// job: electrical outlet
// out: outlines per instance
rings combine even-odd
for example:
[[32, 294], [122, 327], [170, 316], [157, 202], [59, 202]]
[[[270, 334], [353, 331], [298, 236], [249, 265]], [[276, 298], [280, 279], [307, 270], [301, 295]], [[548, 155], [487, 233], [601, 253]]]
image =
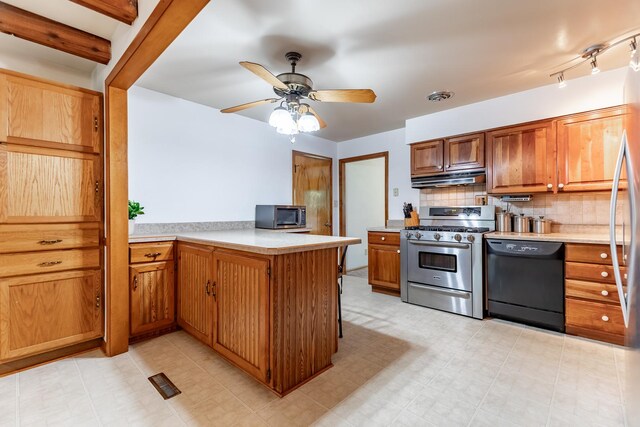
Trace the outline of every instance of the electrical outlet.
[[334, 208], [338, 208], [339, 207], [339, 203], [338, 200], [334, 200], [333, 205]]
[[368, 255], [368, 250], [366, 247], [364, 250], [364, 255]]
[[478, 205], [487, 205], [487, 196], [475, 196], [475, 204]]
[[398, 197], [399, 195], [399, 190], [398, 188], [394, 188], [393, 191], [393, 195], [394, 197]]

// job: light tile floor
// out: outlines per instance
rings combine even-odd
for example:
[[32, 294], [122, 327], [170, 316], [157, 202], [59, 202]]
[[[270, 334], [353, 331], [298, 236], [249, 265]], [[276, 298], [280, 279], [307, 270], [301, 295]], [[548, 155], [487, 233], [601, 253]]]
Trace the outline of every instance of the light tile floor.
[[[180, 426], [184, 425], [283, 426], [317, 425], [322, 426], [620, 426], [624, 425], [621, 381], [626, 351], [621, 348], [493, 320], [481, 321], [401, 303], [397, 298], [371, 293], [365, 279], [346, 276], [343, 296], [345, 325], [339, 351], [334, 357], [334, 367], [281, 400], [185, 333], [178, 332], [132, 346], [130, 353], [107, 359], [98, 350], [0, 379], [0, 426], [25, 425]], [[148, 376], [163, 371], [183, 391], [180, 395], [165, 402], [147, 380]]]

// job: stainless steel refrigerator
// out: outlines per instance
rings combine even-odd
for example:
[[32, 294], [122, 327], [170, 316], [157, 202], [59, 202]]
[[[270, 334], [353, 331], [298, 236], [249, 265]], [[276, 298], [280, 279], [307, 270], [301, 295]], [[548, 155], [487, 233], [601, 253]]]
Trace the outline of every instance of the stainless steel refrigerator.
[[[626, 366], [623, 385], [625, 394], [625, 415], [627, 425], [633, 427], [640, 426], [640, 210], [640, 73], [629, 69], [624, 88], [625, 103], [630, 113], [626, 122], [617, 162], [611, 200], [610, 240], [615, 277], [626, 327], [626, 343], [632, 349], [625, 354]], [[619, 188], [620, 178], [626, 174], [628, 188], [625, 192]], [[622, 257], [618, 257], [616, 249], [617, 244], [622, 244]], [[620, 270], [621, 265], [627, 267], [627, 275], [623, 277]]]

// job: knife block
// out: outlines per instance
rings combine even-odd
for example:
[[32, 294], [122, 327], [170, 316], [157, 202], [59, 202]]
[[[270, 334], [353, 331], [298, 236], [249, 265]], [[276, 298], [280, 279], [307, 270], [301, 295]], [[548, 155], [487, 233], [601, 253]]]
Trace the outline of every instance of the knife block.
[[411, 217], [409, 218], [405, 218], [404, 221], [404, 226], [407, 227], [414, 227], [419, 226], [419, 219], [418, 214], [415, 210], [411, 212]]

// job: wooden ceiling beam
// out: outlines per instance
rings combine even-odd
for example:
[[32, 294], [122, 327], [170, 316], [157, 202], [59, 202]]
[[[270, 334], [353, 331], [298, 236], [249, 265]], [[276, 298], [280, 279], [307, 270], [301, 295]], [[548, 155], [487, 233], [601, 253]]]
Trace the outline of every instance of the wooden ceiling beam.
[[13, 6], [0, 1], [0, 31], [29, 41], [62, 51], [100, 63], [107, 64], [111, 58], [111, 45], [110, 41], [92, 34]]
[[138, 15], [138, 4], [137, 0], [69, 0], [71, 1], [122, 22], [131, 25]]

